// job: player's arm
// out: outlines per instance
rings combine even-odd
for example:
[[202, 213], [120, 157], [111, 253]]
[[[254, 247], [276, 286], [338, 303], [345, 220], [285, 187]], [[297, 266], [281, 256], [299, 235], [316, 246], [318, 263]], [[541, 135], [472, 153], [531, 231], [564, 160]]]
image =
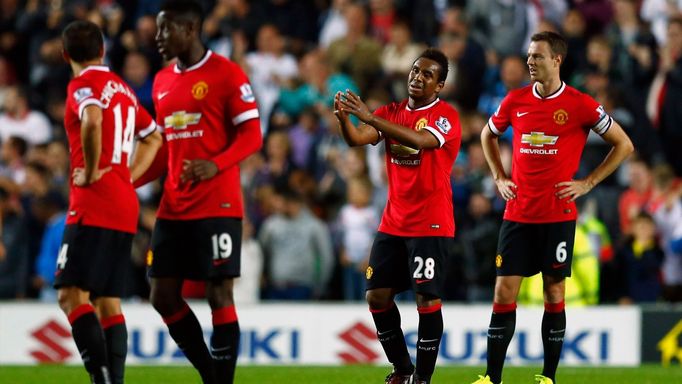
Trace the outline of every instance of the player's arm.
[[436, 148], [440, 147], [440, 143], [436, 137], [427, 130], [416, 131], [406, 127], [399, 125], [377, 116], [371, 113], [368, 108], [358, 95], [349, 90], [345, 94], [341, 95], [337, 94], [340, 111], [347, 112], [354, 115], [367, 125], [372, 127], [386, 136], [391, 138], [402, 144], [418, 150]]
[[507, 175], [502, 164], [501, 156], [499, 146], [499, 136], [494, 133], [488, 124], [486, 124], [481, 133], [481, 144], [487, 162], [491, 170], [492, 176], [503, 199], [507, 201], [515, 198], [516, 194], [515, 191], [517, 187]]
[[241, 161], [261, 148], [262, 144], [262, 136], [259, 118], [256, 116], [237, 125], [237, 132], [234, 139], [227, 149], [211, 159], [207, 160], [201, 159], [183, 159], [183, 169], [181, 175], [181, 181], [201, 181], [209, 179], [213, 177], [219, 172], [237, 165]]
[[342, 109], [340, 102], [342, 96], [342, 92], [337, 92], [334, 99], [334, 113], [339, 123], [341, 134], [345, 141], [351, 147], [377, 143], [380, 139], [379, 132], [373, 127], [364, 123], [364, 122], [356, 126], [350, 119], [348, 111]]
[[150, 167], [154, 162], [157, 156], [156, 156], [163, 143], [162, 135], [158, 129], [154, 129], [153, 132], [144, 137], [139, 139], [138, 144], [131, 163], [130, 171], [133, 182], [139, 179]]
[[74, 168], [73, 179], [74, 184], [78, 186], [83, 186], [94, 183], [105, 173], [111, 168], [109, 167], [100, 171], [98, 168], [101, 152], [102, 134], [102, 107], [92, 104], [84, 107], [81, 118], [81, 142], [84, 160], [84, 168]]
[[634, 147], [631, 141], [620, 125], [616, 121], [612, 121], [611, 125], [605, 133], [601, 135], [602, 139], [612, 145], [612, 148], [600, 165], [591, 172], [588, 176], [581, 180], [575, 180], [558, 183], [556, 186], [558, 188], [557, 195], [560, 199], [569, 198], [569, 202], [576, 200], [579, 197], [586, 194], [615, 170], [633, 151]]

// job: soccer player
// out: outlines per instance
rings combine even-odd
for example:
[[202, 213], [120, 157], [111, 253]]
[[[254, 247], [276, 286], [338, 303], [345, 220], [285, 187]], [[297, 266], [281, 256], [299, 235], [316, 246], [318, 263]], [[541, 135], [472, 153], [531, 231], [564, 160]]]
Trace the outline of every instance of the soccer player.
[[[501, 383], [503, 366], [507, 348], [514, 333], [516, 314], [516, 300], [523, 277], [542, 272], [545, 306], [541, 329], [544, 349], [544, 366], [542, 374], [535, 377], [536, 381], [543, 384], [553, 384], [562, 348], [566, 325], [564, 306], [565, 278], [570, 276], [577, 214], [575, 200], [585, 194], [616, 169], [633, 150], [633, 145], [618, 123], [613, 120], [596, 101], [562, 82], [560, 78], [560, 67], [566, 58], [567, 45], [562, 36], [551, 32], [542, 32], [532, 36], [527, 58], [532, 84], [523, 88], [510, 91], [482, 131], [481, 140], [485, 155], [500, 194], [507, 201], [495, 261], [497, 274], [492, 315], [488, 331], [486, 376], [479, 376], [476, 384]], [[590, 129], [613, 147], [602, 163], [583, 179], [577, 180], [572, 179], [578, 168], [581, 154]], [[511, 124], [513, 128], [513, 153], [511, 178], [507, 176], [503, 168], [497, 139]]]
[[[166, 323], [170, 334], [199, 373], [204, 383], [233, 383], [240, 333], [233, 297], [233, 280], [240, 275], [240, 258], [243, 206], [240, 185], [239, 162], [260, 148], [262, 141], [257, 105], [247, 77], [237, 64], [210, 51], [201, 43], [202, 7], [195, 1], [171, 0], [163, 3], [157, 16], [157, 47], [165, 60], [178, 59], [156, 75], [152, 93], [159, 125], [163, 127], [167, 150], [167, 176], [152, 238], [151, 289], [151, 302]], [[183, 279], [206, 281], [206, 297], [212, 311], [213, 333], [210, 340], [210, 353], [204, 341], [202, 329], [195, 315], [181, 296]]]
[[[72, 172], [70, 199], [62, 245], [58, 256], [55, 283], [60, 307], [67, 315], [72, 328], [72, 335], [93, 383], [122, 383], [127, 349], [127, 332], [120, 304], [120, 298], [125, 292], [133, 236], [137, 228], [139, 206], [136, 194], [131, 182], [131, 173], [147, 168], [153, 159], [162, 139], [155, 122], [140, 104], [132, 89], [102, 64], [104, 51], [102, 33], [96, 24], [78, 20], [66, 26], [62, 35], [65, 59], [70, 65], [74, 76], [68, 86], [64, 124], [69, 141]], [[136, 135], [139, 140], [131, 168], [128, 166]]]
[[[381, 107], [372, 113], [357, 94], [350, 91], [335, 94], [334, 109], [345, 141], [352, 146], [378, 144], [381, 140], [385, 141], [389, 190], [387, 204], [373, 244], [366, 274], [367, 287], [366, 298], [377, 329], [377, 335], [389, 360], [393, 365], [393, 370], [386, 378], [386, 383], [428, 383], [433, 373], [443, 331], [441, 301], [446, 259], [451, 255], [455, 232], [450, 174], [460, 146], [461, 132], [459, 117], [456, 110], [438, 97], [448, 73], [448, 61], [443, 53], [434, 49], [427, 49], [414, 62], [407, 81], [409, 99]], [[410, 288], [415, 291], [419, 318], [416, 369], [412, 363], [400, 324], [400, 314], [394, 300], [395, 294]], [[357, 127], [350, 119], [350, 114], [355, 116], [362, 122]]]

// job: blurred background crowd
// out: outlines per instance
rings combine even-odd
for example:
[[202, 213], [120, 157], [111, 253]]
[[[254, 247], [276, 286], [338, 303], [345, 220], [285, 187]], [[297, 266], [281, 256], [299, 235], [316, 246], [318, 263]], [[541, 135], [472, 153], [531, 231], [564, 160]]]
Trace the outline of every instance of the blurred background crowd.
[[[236, 303], [264, 300], [361, 300], [364, 296], [365, 267], [387, 194], [383, 145], [349, 149], [340, 136], [331, 108], [334, 92], [349, 89], [359, 92], [371, 108], [407, 97], [407, 75], [415, 58], [428, 45], [440, 48], [450, 60], [450, 73], [440, 97], [456, 106], [461, 118], [462, 146], [451, 176], [457, 230], [455, 255], [448, 268], [447, 301], [491, 302], [495, 277], [494, 258], [504, 202], [498, 197], [480, 145], [479, 133], [508, 91], [529, 84], [525, 58], [530, 35], [543, 29], [561, 32], [569, 41], [569, 53], [561, 72], [562, 80], [594, 97], [622, 125], [635, 144], [638, 153], [581, 201], [573, 264], [573, 277], [568, 281], [567, 304], [572, 305], [682, 301], [682, 74], [682, 0], [203, 0], [206, 14], [202, 37], [210, 49], [239, 63], [249, 76], [259, 104], [264, 140], [263, 150], [242, 163], [242, 185], [247, 207], [242, 255], [242, 276], [236, 287]], [[155, 73], [165, 65], [155, 46], [157, 0], [0, 0], [0, 213], [3, 221], [0, 251], [0, 298], [55, 300], [51, 284], [60, 245], [68, 199], [69, 157], [62, 120], [70, 71], [61, 56], [60, 30], [73, 19], [87, 19], [100, 25], [105, 33], [105, 62], [130, 84], [144, 106], [153, 114], [151, 87]], [[146, 257], [161, 187], [158, 181], [137, 190], [143, 207], [131, 261], [130, 298], [147, 299]], [[577, 177], [582, 177], [599, 164], [610, 148], [599, 137], [589, 136]], [[541, 279], [526, 279], [520, 301], [542, 304]], [[510, 134], [502, 137], [502, 153], [508, 168], [511, 162]]]

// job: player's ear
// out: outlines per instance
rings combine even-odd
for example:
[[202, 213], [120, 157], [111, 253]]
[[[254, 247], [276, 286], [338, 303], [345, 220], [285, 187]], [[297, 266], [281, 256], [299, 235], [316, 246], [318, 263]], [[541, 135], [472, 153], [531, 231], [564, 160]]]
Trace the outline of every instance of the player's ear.
[[434, 91], [437, 95], [444, 87], [445, 83], [444, 81], [439, 81]]
[[560, 67], [563, 62], [564, 57], [562, 55], [558, 54], [556, 55], [555, 55], [554, 59], [558, 66]]
[[101, 58], [101, 60], [104, 56], [104, 46], [102, 45], [99, 50], [99, 58]]
[[62, 49], [62, 56], [66, 63], [70, 65], [71, 59], [69, 55], [66, 51]]

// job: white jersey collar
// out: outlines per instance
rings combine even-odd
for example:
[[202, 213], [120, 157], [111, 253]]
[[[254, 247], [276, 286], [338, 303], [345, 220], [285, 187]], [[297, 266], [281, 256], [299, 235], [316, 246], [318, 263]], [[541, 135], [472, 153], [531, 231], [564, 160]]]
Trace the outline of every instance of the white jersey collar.
[[92, 70], [93, 71], [110, 72], [110, 70], [107, 66], [101, 65], [92, 65], [87, 67], [80, 72], [79, 76], [81, 76], [85, 73]]
[[212, 55], [212, 51], [207, 49], [207, 50], [204, 56], [200, 61], [193, 65], [183, 70], [181, 70], [178, 66], [177, 62], [175, 63], [174, 68], [174, 72], [176, 73], [180, 73], [192, 71], [199, 68], [205, 64], [211, 56]]
[[425, 106], [415, 109], [414, 110], [409, 107], [409, 103], [406, 104], [406, 110], [411, 111], [419, 111], [428, 109], [432, 107], [440, 101], [439, 97], [438, 99], [437, 97], [433, 102]]
[[562, 94], [566, 87], [566, 83], [562, 81], [559, 89], [553, 93], [545, 97], [541, 96], [537, 90], [536, 88], [538, 83], [537, 82], [533, 83], [532, 90], [534, 96], [539, 99], [552, 99], [557, 97], [561, 94]]

